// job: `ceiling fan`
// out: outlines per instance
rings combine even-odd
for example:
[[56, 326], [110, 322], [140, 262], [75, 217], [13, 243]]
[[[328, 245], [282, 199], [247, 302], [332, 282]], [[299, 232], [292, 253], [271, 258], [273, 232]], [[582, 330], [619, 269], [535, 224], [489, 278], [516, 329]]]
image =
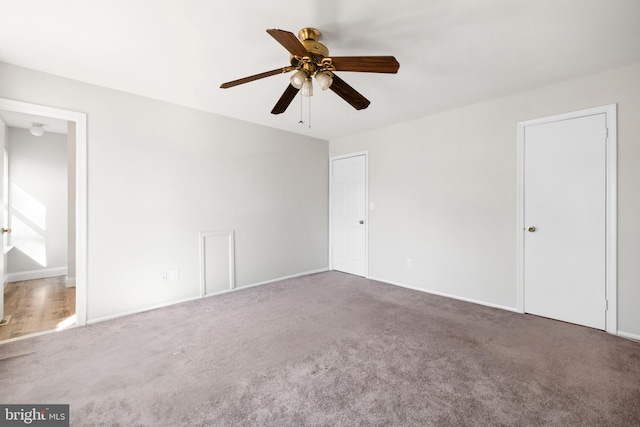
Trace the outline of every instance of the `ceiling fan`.
[[330, 57], [328, 48], [319, 41], [321, 34], [316, 28], [304, 28], [298, 32], [298, 37], [288, 31], [277, 29], [268, 29], [267, 32], [289, 52], [291, 65], [221, 84], [220, 88], [228, 88], [275, 75], [296, 71], [290, 79], [290, 83], [272, 110], [271, 114], [280, 114], [284, 112], [301, 89], [303, 96], [310, 96], [314, 93], [311, 77], [315, 77], [316, 81], [323, 90], [330, 89], [357, 110], [366, 109], [371, 102], [335, 74], [336, 71], [366, 72], [379, 73], [397, 73], [399, 66], [398, 61], [392, 56], [350, 56]]

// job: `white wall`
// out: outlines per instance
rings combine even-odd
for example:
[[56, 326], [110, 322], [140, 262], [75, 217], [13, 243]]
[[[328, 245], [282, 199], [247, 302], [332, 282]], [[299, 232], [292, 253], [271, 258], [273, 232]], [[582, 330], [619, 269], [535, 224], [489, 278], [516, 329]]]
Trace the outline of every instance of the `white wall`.
[[[242, 286], [327, 267], [328, 142], [276, 130], [145, 98], [0, 63], [0, 97], [88, 113], [88, 320], [92, 320], [199, 296], [199, 232], [234, 229], [236, 233], [236, 284]], [[161, 281], [160, 272], [179, 269], [181, 277], [176, 281]]]
[[[330, 141], [330, 156], [365, 150], [370, 150], [370, 201], [376, 203], [369, 220], [369, 272], [371, 277], [510, 308], [516, 308], [516, 239], [517, 191], [516, 122], [602, 105], [618, 103], [618, 330], [640, 337], [640, 262], [640, 228], [637, 223], [640, 216], [640, 89], [640, 63], [635, 65], [454, 110], [379, 130]], [[413, 268], [406, 268], [406, 258], [413, 258]]]
[[[67, 135], [47, 132], [41, 137], [32, 136], [28, 130], [9, 127], [8, 137], [10, 198], [9, 213], [12, 232], [10, 236], [12, 249], [8, 253], [6, 269], [10, 281], [53, 276], [66, 274], [67, 262]], [[38, 204], [33, 210], [26, 209], [32, 204]]]

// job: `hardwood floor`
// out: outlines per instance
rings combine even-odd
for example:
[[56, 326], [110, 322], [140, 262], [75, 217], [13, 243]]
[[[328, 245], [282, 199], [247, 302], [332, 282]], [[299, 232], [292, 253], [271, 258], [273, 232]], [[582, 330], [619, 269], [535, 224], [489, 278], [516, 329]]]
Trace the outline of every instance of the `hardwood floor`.
[[55, 329], [58, 323], [75, 314], [75, 287], [65, 288], [65, 276], [8, 283], [4, 290], [4, 316], [12, 316], [9, 323], [0, 327], [0, 340], [4, 340], [35, 333]]

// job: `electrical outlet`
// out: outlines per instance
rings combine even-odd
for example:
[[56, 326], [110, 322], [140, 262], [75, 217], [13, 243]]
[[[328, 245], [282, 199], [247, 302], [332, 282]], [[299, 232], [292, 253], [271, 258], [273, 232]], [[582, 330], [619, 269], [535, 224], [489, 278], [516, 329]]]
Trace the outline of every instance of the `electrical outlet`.
[[168, 273], [166, 272], [162, 272], [160, 273], [161, 277], [162, 282], [163, 281], [167, 281], [168, 279]]
[[407, 260], [407, 266], [408, 268], [412, 268], [413, 266], [413, 259], [409, 258]]
[[179, 270], [175, 269], [170, 271], [170, 280], [175, 281], [179, 280]]

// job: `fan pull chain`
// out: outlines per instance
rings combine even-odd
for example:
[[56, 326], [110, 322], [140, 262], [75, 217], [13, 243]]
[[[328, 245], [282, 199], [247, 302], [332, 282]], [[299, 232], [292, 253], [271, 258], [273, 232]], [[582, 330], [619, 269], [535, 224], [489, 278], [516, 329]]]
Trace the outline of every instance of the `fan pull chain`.
[[308, 96], [309, 100], [308, 117], [308, 128], [311, 129], [311, 96]]
[[299, 95], [300, 99], [300, 117], [299, 124], [304, 124], [303, 117], [303, 99], [302, 94]]
[[[305, 122], [303, 119], [303, 111], [304, 107], [303, 102], [304, 97], [300, 93], [300, 119], [298, 123], [300, 124], [304, 124]], [[311, 129], [311, 98], [309, 95], [308, 108], [308, 118], [307, 122], [308, 124], [308, 128]]]

